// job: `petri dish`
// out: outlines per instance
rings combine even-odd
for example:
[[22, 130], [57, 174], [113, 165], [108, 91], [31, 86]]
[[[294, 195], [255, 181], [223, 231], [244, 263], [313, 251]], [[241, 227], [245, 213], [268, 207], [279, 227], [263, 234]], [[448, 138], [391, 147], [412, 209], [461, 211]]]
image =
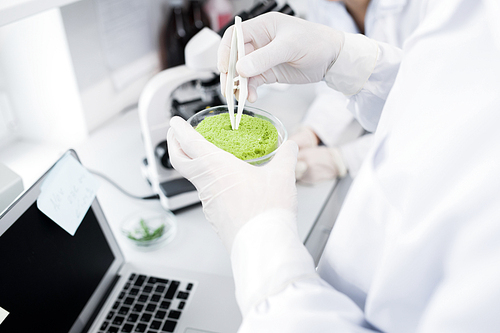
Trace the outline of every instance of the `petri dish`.
[[137, 248], [141, 250], [152, 250], [157, 249], [171, 242], [177, 232], [177, 222], [174, 214], [169, 211], [159, 211], [141, 210], [130, 215], [122, 222], [121, 229], [122, 235], [132, 244]]
[[[254, 165], [263, 165], [269, 162], [274, 156], [279, 148], [288, 138], [288, 134], [282, 122], [270, 113], [260, 109], [248, 106], [245, 106], [243, 114], [254, 117], [257, 117], [268, 121], [274, 125], [278, 133], [278, 142], [275, 149], [271, 152], [258, 158], [244, 160], [248, 163]], [[228, 113], [227, 105], [222, 105], [209, 108], [200, 111], [190, 117], [187, 121], [190, 125], [196, 128], [205, 118], [225, 113]], [[236, 116], [237, 107], [235, 107], [235, 114]]]

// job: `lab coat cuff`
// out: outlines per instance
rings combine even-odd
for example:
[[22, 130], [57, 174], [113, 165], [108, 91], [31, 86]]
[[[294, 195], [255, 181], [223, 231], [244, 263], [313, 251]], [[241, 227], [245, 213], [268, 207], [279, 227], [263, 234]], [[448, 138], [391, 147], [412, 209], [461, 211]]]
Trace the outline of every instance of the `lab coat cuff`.
[[331, 156], [333, 161], [337, 167], [338, 173], [338, 177], [342, 178], [346, 176], [348, 170], [346, 164], [345, 164], [343, 159], [342, 154], [339, 149], [335, 148], [331, 148], [328, 150]]
[[348, 170], [351, 177], [355, 177], [357, 175], [360, 168], [364, 160], [373, 144], [374, 138], [374, 134], [366, 134], [353, 141], [347, 143], [338, 147], [339, 151]]
[[241, 311], [244, 316], [254, 307], [269, 297], [281, 291], [294, 281], [313, 276], [317, 277], [313, 260], [298, 236], [295, 214], [287, 210], [279, 209], [274, 209], [261, 214], [249, 221], [238, 233], [233, 244], [231, 255], [231, 259], [236, 292], [236, 298]]
[[328, 86], [348, 96], [356, 95], [363, 87], [374, 70], [378, 58], [379, 48], [377, 42], [361, 34], [352, 34], [346, 33], [343, 47], [338, 57], [333, 65], [327, 72], [324, 78]]

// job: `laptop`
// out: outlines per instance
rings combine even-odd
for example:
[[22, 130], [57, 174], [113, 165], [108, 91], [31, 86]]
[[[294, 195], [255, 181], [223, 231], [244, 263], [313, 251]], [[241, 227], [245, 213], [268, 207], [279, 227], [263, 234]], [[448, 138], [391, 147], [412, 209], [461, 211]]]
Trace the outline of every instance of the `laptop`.
[[[42, 213], [37, 207], [37, 199], [40, 194], [40, 188], [49, 171], [13, 202], [0, 216], [0, 332], [55, 332], [134, 332], [157, 333], [164, 332], [187, 333], [231, 333], [237, 331], [242, 319], [234, 295], [234, 284], [231, 277], [155, 267], [143, 270], [125, 261], [97, 200], [94, 200], [73, 237]], [[75, 152], [71, 150], [66, 153], [77, 157]]]

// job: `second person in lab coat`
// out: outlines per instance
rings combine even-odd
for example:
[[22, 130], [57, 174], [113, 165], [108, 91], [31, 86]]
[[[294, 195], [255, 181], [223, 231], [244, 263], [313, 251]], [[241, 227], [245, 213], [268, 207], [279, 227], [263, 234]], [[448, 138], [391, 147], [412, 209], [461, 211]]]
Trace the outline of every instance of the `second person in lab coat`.
[[[353, 115], [353, 104], [349, 105], [349, 99], [341, 93], [328, 88], [323, 82], [318, 84], [316, 88], [317, 95], [313, 103], [309, 108], [300, 128], [289, 139], [296, 141], [299, 147], [298, 161], [296, 168], [296, 179], [302, 183], [311, 184], [338, 177], [342, 178], [348, 173], [355, 178], [363, 160], [372, 144], [374, 127], [368, 132], [363, 133], [363, 129]], [[414, 30], [418, 24], [419, 12], [412, 9], [414, 0], [346, 0], [342, 1], [322, 0], [309, 0], [308, 20], [325, 25], [341, 31], [355, 33], [363, 33], [369, 37], [401, 48], [404, 41]], [[344, 140], [345, 136], [350, 136], [351, 140]], [[352, 136], [360, 136], [353, 140]]]

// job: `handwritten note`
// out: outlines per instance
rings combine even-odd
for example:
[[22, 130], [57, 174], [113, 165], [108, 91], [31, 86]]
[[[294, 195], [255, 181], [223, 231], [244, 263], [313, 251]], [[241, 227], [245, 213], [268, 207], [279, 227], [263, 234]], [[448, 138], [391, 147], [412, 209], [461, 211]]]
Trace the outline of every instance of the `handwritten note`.
[[37, 201], [37, 207], [46, 215], [70, 234], [73, 236], [81, 223], [85, 215], [93, 201], [99, 184], [95, 179], [73, 156], [68, 154], [59, 161], [50, 172], [41, 187], [41, 193]]

